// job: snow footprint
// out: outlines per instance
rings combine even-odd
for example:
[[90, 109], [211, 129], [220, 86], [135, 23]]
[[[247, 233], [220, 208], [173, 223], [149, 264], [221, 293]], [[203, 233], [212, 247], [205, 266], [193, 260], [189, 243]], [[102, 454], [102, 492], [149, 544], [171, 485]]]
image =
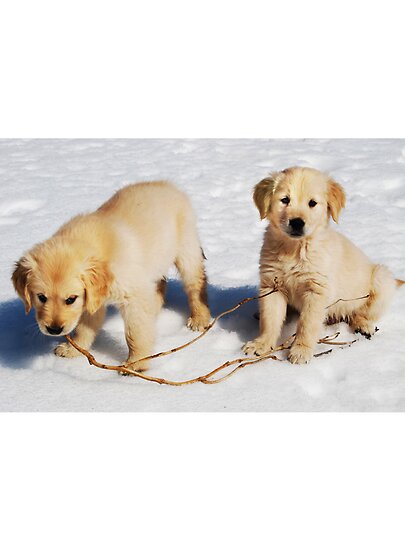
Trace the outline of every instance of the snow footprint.
[[32, 199], [31, 200], [27, 200], [13, 201], [6, 201], [0, 204], [0, 225], [13, 225], [18, 224], [21, 220], [21, 216], [28, 213], [34, 212], [40, 209], [45, 203], [45, 201]]

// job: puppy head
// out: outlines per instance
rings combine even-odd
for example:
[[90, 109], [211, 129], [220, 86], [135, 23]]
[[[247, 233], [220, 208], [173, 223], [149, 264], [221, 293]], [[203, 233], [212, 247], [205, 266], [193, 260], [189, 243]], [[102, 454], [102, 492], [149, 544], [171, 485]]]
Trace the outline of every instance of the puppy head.
[[275, 228], [292, 239], [299, 239], [312, 236], [319, 228], [326, 227], [331, 216], [337, 223], [341, 209], [345, 206], [345, 194], [343, 188], [327, 175], [315, 169], [294, 167], [274, 174], [258, 183], [254, 191], [254, 201], [260, 213], [262, 219], [267, 218]]
[[101, 306], [107, 297], [112, 280], [112, 276], [105, 263], [94, 258], [82, 259], [75, 251], [65, 247], [46, 242], [36, 247], [29, 253], [17, 262], [12, 278], [15, 289], [24, 302], [27, 314], [33, 306], [36, 312], [36, 319], [41, 332], [46, 335], [65, 335], [70, 333], [77, 325], [83, 312], [87, 311], [91, 314], [95, 313]]

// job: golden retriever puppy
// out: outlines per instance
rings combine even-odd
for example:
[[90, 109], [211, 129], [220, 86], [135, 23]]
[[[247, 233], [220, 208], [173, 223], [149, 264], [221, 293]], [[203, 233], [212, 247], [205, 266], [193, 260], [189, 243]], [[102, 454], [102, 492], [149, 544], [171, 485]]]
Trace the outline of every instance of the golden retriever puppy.
[[[262, 355], [276, 347], [286, 315], [287, 305], [293, 306], [300, 314], [296, 336], [289, 353], [289, 360], [293, 363], [307, 363], [312, 357], [324, 321], [335, 322], [346, 320], [353, 330], [370, 338], [376, 330], [375, 324], [389, 305], [395, 289], [403, 281], [396, 281], [386, 266], [373, 264], [354, 244], [329, 226], [330, 216], [337, 223], [341, 209], [345, 206], [345, 194], [343, 188], [326, 174], [311, 168], [292, 167], [274, 174], [258, 183], [254, 191], [254, 200], [262, 219], [267, 218], [270, 222], [265, 234], [260, 261], [260, 293], [265, 294], [277, 284], [279, 291], [260, 300], [260, 336], [243, 347], [246, 354]], [[365, 295], [369, 298], [355, 300]]]
[[[93, 213], [77, 216], [61, 227], [52, 238], [36, 246], [17, 262], [12, 278], [15, 289], [24, 302], [27, 314], [34, 305], [39, 329], [46, 335], [66, 335], [76, 329], [75, 338], [79, 345], [88, 349], [92, 344], [104, 320], [105, 306], [110, 303], [118, 306], [125, 322], [125, 335], [129, 350], [127, 364], [151, 354], [153, 350], [155, 319], [164, 301], [165, 277], [170, 266], [175, 264], [183, 280], [191, 311], [188, 326], [193, 330], [202, 330], [210, 323], [210, 315], [206, 295], [206, 278], [194, 212], [186, 195], [167, 182], [160, 181], [130, 185], [120, 190], [109, 200]], [[79, 354], [68, 342], [56, 346], [55, 354], [70, 358]], [[147, 366], [143, 361], [138, 367], [144, 371]]]

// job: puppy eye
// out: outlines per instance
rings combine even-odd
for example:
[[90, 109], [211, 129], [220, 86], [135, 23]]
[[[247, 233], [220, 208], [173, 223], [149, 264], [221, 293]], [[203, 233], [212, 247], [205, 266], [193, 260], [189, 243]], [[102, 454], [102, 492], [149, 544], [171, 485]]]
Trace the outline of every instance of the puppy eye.
[[65, 304], [67, 305], [71, 305], [72, 304], [76, 301], [77, 297], [78, 296], [73, 296], [69, 297], [69, 298], [65, 300]]
[[46, 304], [47, 298], [46, 296], [42, 294], [38, 294], [37, 296], [40, 302], [44, 304], [45, 302]]
[[308, 204], [310, 205], [308, 206], [312, 208], [314, 207], [318, 204], [317, 203], [315, 200], [310, 200]]
[[287, 196], [281, 199], [281, 203], [288, 205], [290, 202], [290, 198]]

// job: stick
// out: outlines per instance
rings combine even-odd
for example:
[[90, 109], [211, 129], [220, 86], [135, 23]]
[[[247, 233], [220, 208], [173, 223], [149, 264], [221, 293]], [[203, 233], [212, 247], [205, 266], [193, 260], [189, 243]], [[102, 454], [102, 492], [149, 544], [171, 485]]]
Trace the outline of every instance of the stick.
[[339, 299], [337, 300], [333, 303], [326, 307], [326, 309], [328, 309], [340, 302], [345, 302], [361, 300], [366, 299], [370, 297], [369, 293], [368, 295], [363, 296], [358, 298], [350, 299]]
[[[104, 369], [117, 371], [123, 374], [129, 374], [147, 381], [155, 382], [161, 385], [179, 386], [190, 385], [199, 382], [205, 384], [216, 384], [228, 378], [244, 367], [269, 359], [282, 362], [284, 361], [275, 355], [275, 353], [283, 350], [290, 349], [295, 334], [291, 335], [285, 342], [270, 352], [262, 356], [249, 358], [245, 357], [227, 361], [206, 374], [198, 377], [183, 381], [173, 381], [144, 374], [129, 367], [147, 360], [165, 356], [179, 351], [191, 345], [203, 337], [222, 317], [235, 311], [248, 302], [266, 297], [278, 291], [277, 282], [276, 286], [270, 291], [262, 295], [246, 298], [233, 307], [219, 314], [213, 320], [200, 335], [186, 343], [175, 348], [145, 357], [125, 365], [109, 365], [98, 362], [91, 353], [77, 344], [70, 335], [65, 335], [71, 345], [88, 359], [89, 364]], [[337, 333], [323, 337], [317, 342], [320, 344], [328, 344], [334, 346], [349, 346], [358, 340], [347, 342], [335, 341], [341, 333]], [[223, 370], [232, 366], [238, 364], [233, 370], [218, 378], [212, 378], [217, 374]], [[313, 355], [316, 357], [331, 353], [332, 349]], [[331, 307], [340, 301], [351, 301], [349, 300], [339, 299], [327, 308]], [[354, 299], [357, 300], [368, 298], [368, 296]]]
[[222, 369], [239, 361], [244, 361], [248, 364], [251, 362], [259, 362], [254, 358], [250, 359], [246, 358], [240, 359], [225, 363], [213, 371], [205, 375], [192, 379], [180, 382], [172, 381], [161, 378], [152, 377], [136, 371], [129, 367], [147, 360], [165, 356], [179, 351], [189, 346], [197, 341], [207, 334], [220, 319], [226, 315], [233, 312], [238, 309], [243, 305], [251, 301], [260, 299], [270, 295], [278, 291], [276, 285], [272, 290], [262, 295], [246, 298], [233, 307], [219, 314], [213, 320], [200, 335], [186, 343], [178, 347], [142, 358], [134, 362], [129, 363], [125, 365], [109, 365], [98, 362], [92, 354], [77, 344], [70, 335], [66, 335], [67, 340], [75, 349], [87, 357], [89, 364], [104, 369], [117, 371], [124, 374], [128, 374], [150, 381], [162, 384], [177, 386], [192, 384], [198, 382], [207, 383], [206, 379]]
[[[142, 379], [163, 385], [178, 386], [190, 385], [199, 382], [205, 384], [215, 384], [225, 380], [246, 366], [258, 363], [268, 359], [283, 362], [283, 360], [273, 354], [279, 351], [289, 349], [295, 334], [293, 334], [282, 344], [267, 354], [262, 356], [249, 358], [245, 357], [227, 361], [206, 374], [195, 378], [183, 381], [173, 381], [162, 378], [152, 377], [131, 369], [124, 365], [108, 365], [98, 362], [91, 353], [81, 347], [69, 336], [65, 336], [74, 348], [87, 357], [89, 364], [103, 369], [114, 370], [125, 374], [129, 374]], [[322, 338], [317, 342], [321, 344], [330, 344], [343, 346], [350, 345], [357, 340], [350, 342], [330, 342], [339, 336], [339, 333], [336, 334]], [[221, 371], [235, 364], [239, 365], [226, 374], [219, 378], [211, 378]], [[332, 349], [315, 355], [314, 357], [318, 357], [327, 353], [331, 353]]]

